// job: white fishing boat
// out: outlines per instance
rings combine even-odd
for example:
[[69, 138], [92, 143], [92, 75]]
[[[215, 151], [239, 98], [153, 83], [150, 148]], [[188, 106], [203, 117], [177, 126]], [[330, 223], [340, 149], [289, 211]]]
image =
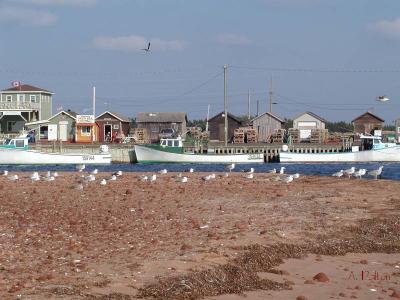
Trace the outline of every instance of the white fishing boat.
[[139, 145], [135, 145], [135, 152], [138, 163], [264, 163], [264, 158], [262, 153], [236, 154], [223, 154], [209, 153], [199, 154], [191, 152], [185, 152], [183, 145], [182, 140], [179, 136], [178, 138], [165, 139], [161, 139], [159, 144]]
[[380, 136], [372, 136], [360, 135], [362, 147], [358, 146], [353, 146], [351, 152], [340, 152], [318, 153], [300, 153], [290, 152], [288, 146], [284, 145], [282, 150], [279, 155], [280, 162], [290, 163], [291, 162], [295, 163], [300, 162], [306, 163], [309, 162], [400, 162], [400, 144], [392, 143], [383, 143]]
[[99, 154], [66, 153], [49, 153], [33, 150], [29, 150], [28, 139], [26, 138], [17, 138], [13, 139], [9, 139], [5, 140], [4, 144], [0, 146], [0, 165], [35, 165], [52, 164], [56, 165], [63, 164], [111, 164], [111, 156], [108, 152], [108, 147], [104, 145], [100, 147]]

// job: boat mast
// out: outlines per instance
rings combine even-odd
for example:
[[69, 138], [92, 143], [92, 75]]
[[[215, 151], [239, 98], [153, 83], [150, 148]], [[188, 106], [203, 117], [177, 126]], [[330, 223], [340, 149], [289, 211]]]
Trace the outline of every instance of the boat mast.
[[270, 81], [269, 96], [269, 112], [272, 113], [272, 104], [273, 104], [272, 100], [273, 96], [272, 81], [272, 77], [271, 75]]
[[250, 102], [251, 98], [250, 93], [250, 89], [248, 89], [248, 120], [250, 120], [250, 114], [251, 116], [250, 107]]
[[208, 132], [208, 126], [209, 124], [208, 123], [209, 119], [210, 105], [209, 103], [208, 106], [207, 113], [206, 126], [205, 131]]
[[225, 146], [227, 146], [228, 134], [228, 122], [227, 113], [228, 115], [227, 106], [227, 65], [224, 65], [224, 142]]

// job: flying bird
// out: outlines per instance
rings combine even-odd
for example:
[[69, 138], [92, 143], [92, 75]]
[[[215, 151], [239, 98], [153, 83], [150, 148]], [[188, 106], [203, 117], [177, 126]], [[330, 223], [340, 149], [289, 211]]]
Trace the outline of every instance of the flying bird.
[[387, 96], [383, 95], [384, 96], [379, 96], [377, 97], [377, 101], [381, 102], [385, 102], [390, 100]]
[[150, 50], [150, 43], [149, 41], [147, 48], [140, 49], [147, 52], [151, 51]]

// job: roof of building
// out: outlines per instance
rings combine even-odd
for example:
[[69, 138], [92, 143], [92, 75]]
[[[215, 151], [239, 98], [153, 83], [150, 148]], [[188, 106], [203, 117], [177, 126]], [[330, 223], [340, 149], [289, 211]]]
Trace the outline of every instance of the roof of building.
[[59, 115], [64, 113], [65, 114], [76, 120], [76, 117], [77, 113], [70, 110], [65, 111], [63, 110], [61, 111], [49, 118], [49, 121]]
[[303, 113], [298, 115], [298, 116], [293, 119], [296, 119], [305, 114], [307, 114], [319, 120], [324, 123], [327, 123], [327, 121], [323, 118], [309, 111], [307, 111]]
[[50, 94], [54, 94], [53, 93], [47, 90], [41, 88], [26, 84], [21, 84], [21, 85], [13, 87], [6, 89], [3, 90], [3, 92], [42, 92]]
[[[238, 118], [232, 114], [228, 112], [228, 117], [231, 118], [240, 123], [242, 123], [242, 121]], [[219, 113], [208, 120], [210, 121], [224, 114], [224, 112], [221, 112]]]
[[368, 111], [366, 112], [354, 119], [351, 121], [353, 122], [359, 119], [368, 114], [382, 122], [383, 122], [385, 121], [381, 118]]
[[282, 123], [285, 123], [285, 121], [280, 118], [269, 112], [266, 112], [252, 119], [251, 122], [253, 122], [253, 121], [266, 115], [267, 115], [273, 118]]
[[109, 114], [122, 122], [131, 122], [131, 120], [129, 118], [125, 117], [120, 114], [115, 112], [106, 111], [104, 112], [95, 118], [97, 119], [106, 114]]
[[139, 123], [147, 123], [151, 122], [160, 123], [170, 123], [168, 122], [180, 123], [187, 122], [187, 114], [183, 112], [139, 112], [138, 114], [137, 112], [136, 122]]

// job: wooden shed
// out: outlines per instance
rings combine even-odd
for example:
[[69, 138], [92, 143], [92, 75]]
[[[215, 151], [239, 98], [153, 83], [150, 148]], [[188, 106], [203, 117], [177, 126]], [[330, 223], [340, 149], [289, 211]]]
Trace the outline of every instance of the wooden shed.
[[76, 120], [75, 141], [78, 143], [90, 143], [98, 141], [98, 131], [99, 133], [98, 127], [95, 121], [94, 115], [76, 115]]
[[[210, 136], [210, 140], [213, 140], [224, 141], [225, 133], [224, 128], [225, 120], [224, 116], [224, 112], [222, 112], [214, 116], [208, 121], [209, 125]], [[228, 114], [228, 142], [232, 141], [234, 136], [234, 132], [237, 128], [241, 127], [242, 123], [237, 117], [229, 113]]]
[[302, 141], [310, 139], [312, 130], [321, 130], [325, 129], [325, 126], [327, 121], [321, 117], [311, 112], [305, 112], [293, 119], [293, 128], [298, 129], [300, 134], [299, 137]]
[[149, 133], [151, 142], [155, 142], [159, 141], [159, 136], [161, 129], [173, 128], [184, 140], [186, 137], [187, 117], [186, 113], [182, 112], [141, 112], [137, 114], [136, 120], [137, 128], [146, 128], [148, 133]]
[[99, 128], [99, 142], [111, 142], [120, 141], [129, 134], [130, 125], [130, 121], [128, 118], [124, 117], [117, 113], [113, 112], [106, 111], [96, 117], [96, 123]]
[[384, 120], [370, 112], [365, 112], [365, 113], [361, 115], [353, 120], [352, 121], [354, 128], [354, 132], [360, 134], [371, 134], [373, 135], [375, 130], [382, 130], [383, 126]]
[[272, 133], [277, 129], [281, 129], [283, 125], [284, 127], [285, 122], [280, 118], [276, 116], [269, 112], [267, 112], [263, 114], [252, 119], [251, 124], [252, 122], [252, 127], [256, 130], [259, 142], [268, 142], [270, 138]]

